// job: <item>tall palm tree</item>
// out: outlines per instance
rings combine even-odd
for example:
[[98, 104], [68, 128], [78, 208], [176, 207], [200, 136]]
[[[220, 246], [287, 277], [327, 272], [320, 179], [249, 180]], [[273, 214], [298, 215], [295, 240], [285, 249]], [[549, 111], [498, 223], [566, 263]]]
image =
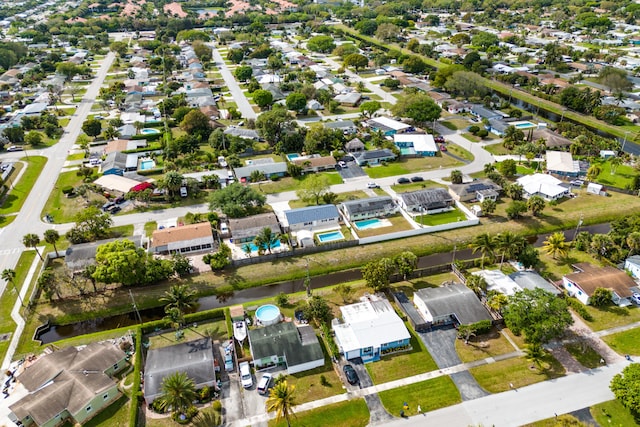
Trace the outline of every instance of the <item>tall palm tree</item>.
[[610, 159], [611, 169], [610, 173], [612, 174], [610, 175], [615, 175], [617, 168], [623, 163], [623, 159], [619, 156], [615, 156]]
[[543, 347], [538, 343], [534, 343], [527, 346], [524, 351], [526, 359], [532, 363], [531, 369], [536, 367], [541, 368], [546, 353]]
[[482, 257], [481, 260], [481, 269], [483, 268], [485, 256], [493, 257], [496, 246], [496, 241], [492, 236], [487, 233], [482, 233], [482, 234], [475, 236], [471, 244], [472, 252], [474, 253], [480, 251]]
[[184, 178], [181, 174], [175, 171], [170, 171], [165, 174], [164, 180], [163, 178], [162, 182], [163, 186], [169, 191], [170, 196], [174, 196], [179, 190], [182, 185]]
[[595, 181], [602, 171], [602, 169], [600, 165], [596, 164], [593, 164], [588, 168], [587, 173], [587, 179], [590, 181]]
[[1, 274], [1, 278], [12, 285], [22, 306], [24, 307], [24, 303], [21, 296], [20, 297], [20, 293], [18, 290], [15, 285], [15, 280], [16, 274], [15, 270], [11, 269], [4, 269]]
[[254, 240], [254, 244], [259, 248], [265, 249], [270, 253], [272, 253], [272, 246], [276, 245], [279, 239], [279, 235], [273, 234], [271, 228], [266, 227], [262, 228]]
[[45, 242], [53, 245], [56, 255], [56, 257], [59, 257], [59, 255], [56, 244], [57, 242], [60, 238], [59, 232], [53, 229], [49, 229], [44, 232], [44, 238]]
[[488, 284], [483, 276], [473, 274], [468, 277], [465, 284], [479, 296], [483, 295], [486, 292]]
[[633, 255], [636, 251], [640, 250], [640, 232], [631, 232], [626, 238], [626, 243], [630, 250], [630, 251], [629, 255]]
[[36, 252], [42, 261], [44, 261], [44, 260], [41, 254], [37, 248], [37, 246], [40, 242], [40, 239], [38, 235], [33, 233], [30, 233], [23, 236], [23, 243], [26, 247], [30, 247], [34, 248]]
[[181, 329], [185, 321], [184, 317], [184, 313], [179, 308], [176, 307], [166, 308], [165, 309], [166, 316], [162, 319], [170, 322], [173, 327], [177, 330]]
[[509, 231], [504, 232], [500, 233], [496, 236], [496, 240], [497, 248], [501, 254], [501, 258], [500, 267], [501, 269], [505, 258], [512, 259], [516, 257], [524, 247], [527, 241], [521, 236], [513, 233]]
[[182, 313], [193, 308], [196, 302], [196, 292], [187, 285], [185, 284], [177, 284], [171, 286], [169, 290], [165, 291], [164, 296], [160, 298], [160, 301], [166, 304], [165, 308], [165, 312], [172, 308], [178, 308]]
[[502, 310], [509, 302], [508, 297], [504, 294], [497, 292], [491, 293], [491, 290], [487, 299], [487, 305], [495, 311], [500, 313]]
[[529, 198], [527, 202], [527, 206], [530, 211], [531, 211], [533, 216], [537, 216], [541, 214], [541, 213], [544, 209], [546, 205], [545, 201], [542, 197], [538, 195], [534, 195]]
[[289, 427], [291, 426], [291, 421], [292, 409], [295, 404], [295, 398], [294, 394], [295, 390], [295, 386], [289, 386], [286, 380], [275, 385], [271, 390], [268, 398], [266, 402], [267, 410], [269, 412], [276, 411], [276, 421], [280, 421], [283, 417], [286, 421]]
[[562, 258], [566, 257], [569, 249], [569, 244], [570, 243], [566, 242], [565, 235], [561, 232], [556, 232], [549, 236], [543, 243], [543, 248], [547, 254], [552, 255], [552, 259], [557, 259], [558, 254]]
[[162, 393], [160, 397], [160, 409], [170, 409], [174, 412], [178, 412], [182, 413], [192, 406], [192, 402], [197, 399], [197, 395], [194, 381], [188, 377], [185, 372], [176, 372], [162, 379], [161, 389]]
[[139, 134], [140, 130], [144, 127], [144, 124], [143, 123], [139, 121], [135, 121], [133, 124], [134, 127], [136, 131], [136, 134]]

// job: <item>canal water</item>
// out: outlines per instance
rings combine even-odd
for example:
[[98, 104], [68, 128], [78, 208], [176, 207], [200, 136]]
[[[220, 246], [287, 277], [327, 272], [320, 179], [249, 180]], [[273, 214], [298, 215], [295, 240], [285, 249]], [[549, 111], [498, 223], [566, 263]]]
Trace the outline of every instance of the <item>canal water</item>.
[[[296, 280], [242, 290], [225, 295], [201, 297], [198, 302], [198, 311], [213, 309], [239, 304], [244, 304], [249, 302], [274, 296], [282, 293], [287, 294], [304, 291], [304, 279]], [[134, 312], [105, 318], [99, 318], [66, 325], [53, 325], [35, 338], [46, 344], [81, 335], [134, 325], [139, 323]], [[316, 289], [361, 279], [360, 268], [312, 277], [310, 284], [311, 289]], [[450, 263], [454, 258], [454, 252], [445, 252], [422, 257], [418, 261], [418, 268], [423, 268]], [[161, 319], [165, 315], [162, 307], [139, 311], [143, 322]], [[610, 223], [581, 227], [579, 231], [588, 231], [592, 233], [607, 233], [610, 229]], [[478, 254], [473, 254], [471, 249], [466, 248], [455, 251], [455, 259], [462, 260], [477, 258]], [[541, 246], [550, 234], [544, 234], [532, 237], [533, 245], [537, 247]], [[565, 237], [568, 241], [572, 240], [576, 233], [576, 229], [564, 230]]]

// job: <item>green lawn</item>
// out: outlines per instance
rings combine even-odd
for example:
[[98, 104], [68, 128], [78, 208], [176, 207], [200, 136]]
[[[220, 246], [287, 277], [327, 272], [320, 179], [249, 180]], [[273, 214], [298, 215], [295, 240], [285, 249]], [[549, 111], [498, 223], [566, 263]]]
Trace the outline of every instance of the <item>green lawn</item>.
[[583, 427], [587, 427], [587, 425], [580, 422], [577, 418], [569, 414], [559, 415], [559, 416], [542, 420], [522, 426], [523, 427], [555, 427], [568, 426]]
[[380, 361], [369, 363], [365, 365], [375, 385], [426, 372], [436, 370], [437, 366], [422, 341], [415, 334], [408, 323], [407, 328], [411, 336], [410, 342], [412, 350], [398, 353], [387, 356], [382, 356]]
[[[352, 192], [339, 193], [336, 201], [336, 205], [342, 202], [347, 201], [367, 198], [371, 197], [367, 193], [361, 190], [351, 191]], [[308, 203], [303, 201], [299, 199], [295, 199], [288, 202], [291, 209], [300, 208], [315, 205], [315, 203]]]
[[600, 307], [586, 306], [587, 311], [591, 314], [594, 320], [590, 322], [586, 322], [592, 330], [596, 331], [629, 324], [640, 321], [640, 308], [634, 306], [622, 307], [614, 306]]
[[[257, 186], [259, 190], [266, 194], [271, 194], [297, 190], [300, 184], [307, 176], [311, 176], [313, 174], [309, 174], [298, 178], [293, 178], [289, 177], [281, 178], [277, 181], [269, 181], [261, 183], [254, 183], [253, 186]], [[330, 185], [342, 184], [343, 180], [338, 172], [324, 172], [320, 175], [326, 176]]]
[[561, 280], [564, 275], [572, 273], [574, 271], [572, 264], [587, 262], [597, 266], [603, 265], [589, 253], [574, 249], [570, 249], [565, 258], [559, 258], [554, 260], [551, 255], [546, 254], [542, 249], [539, 252], [541, 267], [547, 277], [555, 281]]
[[85, 158], [85, 154], [83, 153], [77, 153], [73, 154], [69, 154], [71, 155], [67, 156], [67, 160], [70, 161], [81, 160]]
[[591, 369], [601, 366], [600, 360], [602, 359], [602, 356], [591, 347], [585, 343], [584, 346], [578, 343], [566, 344], [565, 347], [570, 354], [581, 364], [585, 367]]
[[467, 220], [466, 219], [466, 215], [457, 208], [453, 210], [448, 212], [444, 212], [435, 214], [428, 214], [415, 216], [414, 220], [419, 223], [428, 226], [432, 226]]
[[380, 392], [379, 396], [386, 410], [392, 415], [398, 417], [406, 401], [408, 409], [403, 410], [406, 416], [417, 415], [417, 406], [420, 405], [423, 412], [426, 412], [453, 405], [461, 402], [460, 394], [456, 386], [449, 376], [443, 376], [432, 379], [408, 385], [385, 391]]
[[20, 179], [9, 192], [0, 210], [0, 215], [5, 215], [11, 213], [15, 213], [19, 212], [39, 176], [47, 161], [47, 157], [37, 156], [33, 156], [29, 157], [24, 157], [20, 159], [28, 164]]
[[214, 340], [223, 340], [228, 337], [225, 319], [209, 322], [200, 322], [194, 327], [190, 327], [183, 329], [183, 338], [177, 340], [175, 331], [171, 331], [161, 334], [152, 336], [148, 338], [149, 344], [149, 349], [156, 349], [174, 345], [178, 342], [187, 342], [201, 338], [204, 336], [209, 336]]
[[459, 128], [453, 122], [449, 121], [440, 121], [439, 123], [448, 129], [454, 131], [455, 131]]
[[84, 425], [86, 427], [101, 427], [120, 426], [124, 426], [128, 424], [130, 400], [127, 396], [123, 395], [104, 410], [98, 414]]
[[626, 408], [617, 400], [610, 400], [612, 401], [605, 402], [592, 406], [590, 409], [591, 414], [600, 426], [623, 427], [639, 426], [640, 424], [630, 411]]
[[456, 351], [462, 362], [465, 363], [509, 353], [515, 351], [514, 347], [510, 344], [508, 340], [501, 334], [497, 330], [493, 329], [490, 333], [472, 338], [467, 345], [464, 340], [458, 339], [455, 343]]
[[[325, 355], [325, 365], [321, 367], [287, 376], [287, 380], [290, 385], [294, 385], [296, 389], [296, 403], [299, 404], [321, 399], [335, 395], [340, 394], [344, 392], [342, 381], [334, 369], [330, 359], [326, 353], [323, 341], [319, 341]], [[321, 377], [325, 377], [327, 386], [322, 384]]]
[[602, 337], [603, 340], [614, 350], [620, 354], [629, 354], [640, 355], [640, 328], [636, 328], [630, 330]]
[[150, 238], [153, 232], [153, 231], [157, 230], [157, 226], [158, 226], [156, 221], [150, 221], [152, 222], [147, 222], [144, 227], [145, 235]]
[[611, 164], [610, 160], [605, 162], [598, 162], [597, 164], [603, 169], [596, 179], [597, 183], [624, 189], [631, 186], [635, 177], [639, 174], [633, 167], [625, 164], [619, 166], [615, 169], [615, 173], [611, 174]]
[[365, 167], [364, 170], [370, 178], [380, 178], [399, 175], [403, 175], [416, 172], [425, 171], [441, 168], [449, 168], [463, 164], [462, 163], [448, 156], [438, 156], [434, 157], [410, 158], [401, 158], [400, 160], [379, 166]]
[[397, 193], [402, 193], [421, 190], [427, 188], [447, 188], [446, 185], [434, 182], [434, 181], [427, 180], [420, 182], [415, 182], [404, 184], [396, 184], [391, 186], [392, 190], [393, 190]]
[[505, 360], [494, 363], [473, 368], [468, 371], [475, 377], [481, 387], [492, 393], [497, 393], [509, 390], [511, 383], [517, 388], [560, 377], [565, 375], [565, 370], [559, 362], [547, 352], [543, 363], [546, 369], [531, 368], [531, 363], [527, 361], [524, 357], [519, 357]]
[[537, 171], [533, 168], [531, 168], [517, 163], [516, 168], [516, 173], [519, 175], [530, 175], [535, 173]]
[[[447, 150], [448, 148], [448, 153], [455, 155], [470, 162], [473, 161], [474, 157], [472, 153], [469, 151], [455, 144], [449, 144]], [[447, 154], [443, 154], [444, 157]]]
[[512, 152], [504, 147], [502, 143], [495, 143], [497, 144], [486, 145], [484, 148], [485, 150], [494, 155], [504, 155], [513, 154]]
[[470, 133], [463, 133], [462, 135], [463, 137], [471, 142], [479, 142], [482, 140], [481, 138]]
[[[363, 427], [368, 425], [370, 416], [368, 408], [363, 398], [348, 401], [336, 403], [296, 414], [292, 418], [292, 425], [303, 427], [330, 426], [333, 427]], [[268, 424], [269, 427], [286, 427], [288, 423], [284, 420], [276, 421], [271, 419]]]
[[409, 230], [413, 228], [409, 222], [400, 214], [393, 215], [395, 216], [384, 218], [392, 224], [392, 225], [383, 227], [367, 229], [363, 230], [359, 230], [354, 226], [355, 231], [357, 235], [361, 238], [368, 237], [402, 231]]
[[[69, 198], [62, 194], [62, 189], [69, 186], [76, 187], [82, 184], [82, 178], [78, 176], [75, 171], [69, 171], [60, 173], [53, 190], [49, 196], [42, 213], [42, 215], [49, 213], [52, 216], [55, 223], [61, 223], [72, 222], [77, 214], [87, 206], [83, 197], [75, 197]], [[102, 196], [88, 190], [87, 195], [91, 201], [95, 199], [105, 202], [107, 200]]]

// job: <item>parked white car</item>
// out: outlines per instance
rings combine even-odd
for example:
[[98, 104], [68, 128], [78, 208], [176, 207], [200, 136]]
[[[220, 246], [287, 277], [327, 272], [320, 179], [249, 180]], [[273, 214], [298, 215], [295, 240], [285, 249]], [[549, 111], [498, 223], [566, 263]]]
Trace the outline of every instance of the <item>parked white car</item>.
[[247, 389], [252, 387], [253, 383], [251, 371], [250, 367], [249, 362], [242, 362], [239, 366], [241, 381], [242, 386]]

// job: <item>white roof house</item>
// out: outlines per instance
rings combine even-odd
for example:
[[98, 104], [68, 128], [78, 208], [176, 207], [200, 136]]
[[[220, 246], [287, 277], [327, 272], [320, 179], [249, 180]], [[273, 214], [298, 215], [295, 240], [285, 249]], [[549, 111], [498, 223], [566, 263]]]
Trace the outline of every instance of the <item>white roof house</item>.
[[409, 125], [400, 121], [395, 120], [388, 117], [381, 116], [369, 120], [367, 123], [370, 127], [375, 129], [379, 129], [385, 132], [394, 133], [405, 131], [412, 127]]
[[140, 183], [140, 182], [129, 178], [113, 174], [108, 175], [104, 175], [98, 178], [94, 183], [104, 188], [109, 190], [113, 190], [125, 193], [129, 192], [132, 188]]
[[480, 270], [471, 274], [483, 277], [487, 283], [487, 291], [496, 291], [508, 296], [511, 296], [523, 289], [512, 279], [499, 270]]
[[382, 350], [409, 345], [410, 335], [402, 319], [398, 316], [388, 300], [375, 296], [364, 296], [361, 302], [340, 307], [343, 322], [334, 319], [332, 323], [338, 345], [347, 359], [362, 358], [364, 362], [379, 360]]
[[528, 199], [530, 197], [537, 194], [547, 200], [556, 200], [566, 196], [571, 193], [570, 188], [561, 185], [562, 181], [548, 174], [534, 174], [532, 175], [526, 175], [517, 179], [517, 183], [523, 187], [524, 191], [524, 197]]
[[579, 174], [580, 170], [579, 162], [573, 160], [571, 153], [558, 151], [547, 151], [546, 154], [547, 169], [548, 171], [562, 175], [572, 176], [576, 176]]
[[399, 147], [403, 148], [412, 147], [415, 153], [438, 153], [438, 148], [434, 140], [433, 135], [427, 134], [411, 134], [403, 133], [401, 134], [394, 134], [394, 144]]

